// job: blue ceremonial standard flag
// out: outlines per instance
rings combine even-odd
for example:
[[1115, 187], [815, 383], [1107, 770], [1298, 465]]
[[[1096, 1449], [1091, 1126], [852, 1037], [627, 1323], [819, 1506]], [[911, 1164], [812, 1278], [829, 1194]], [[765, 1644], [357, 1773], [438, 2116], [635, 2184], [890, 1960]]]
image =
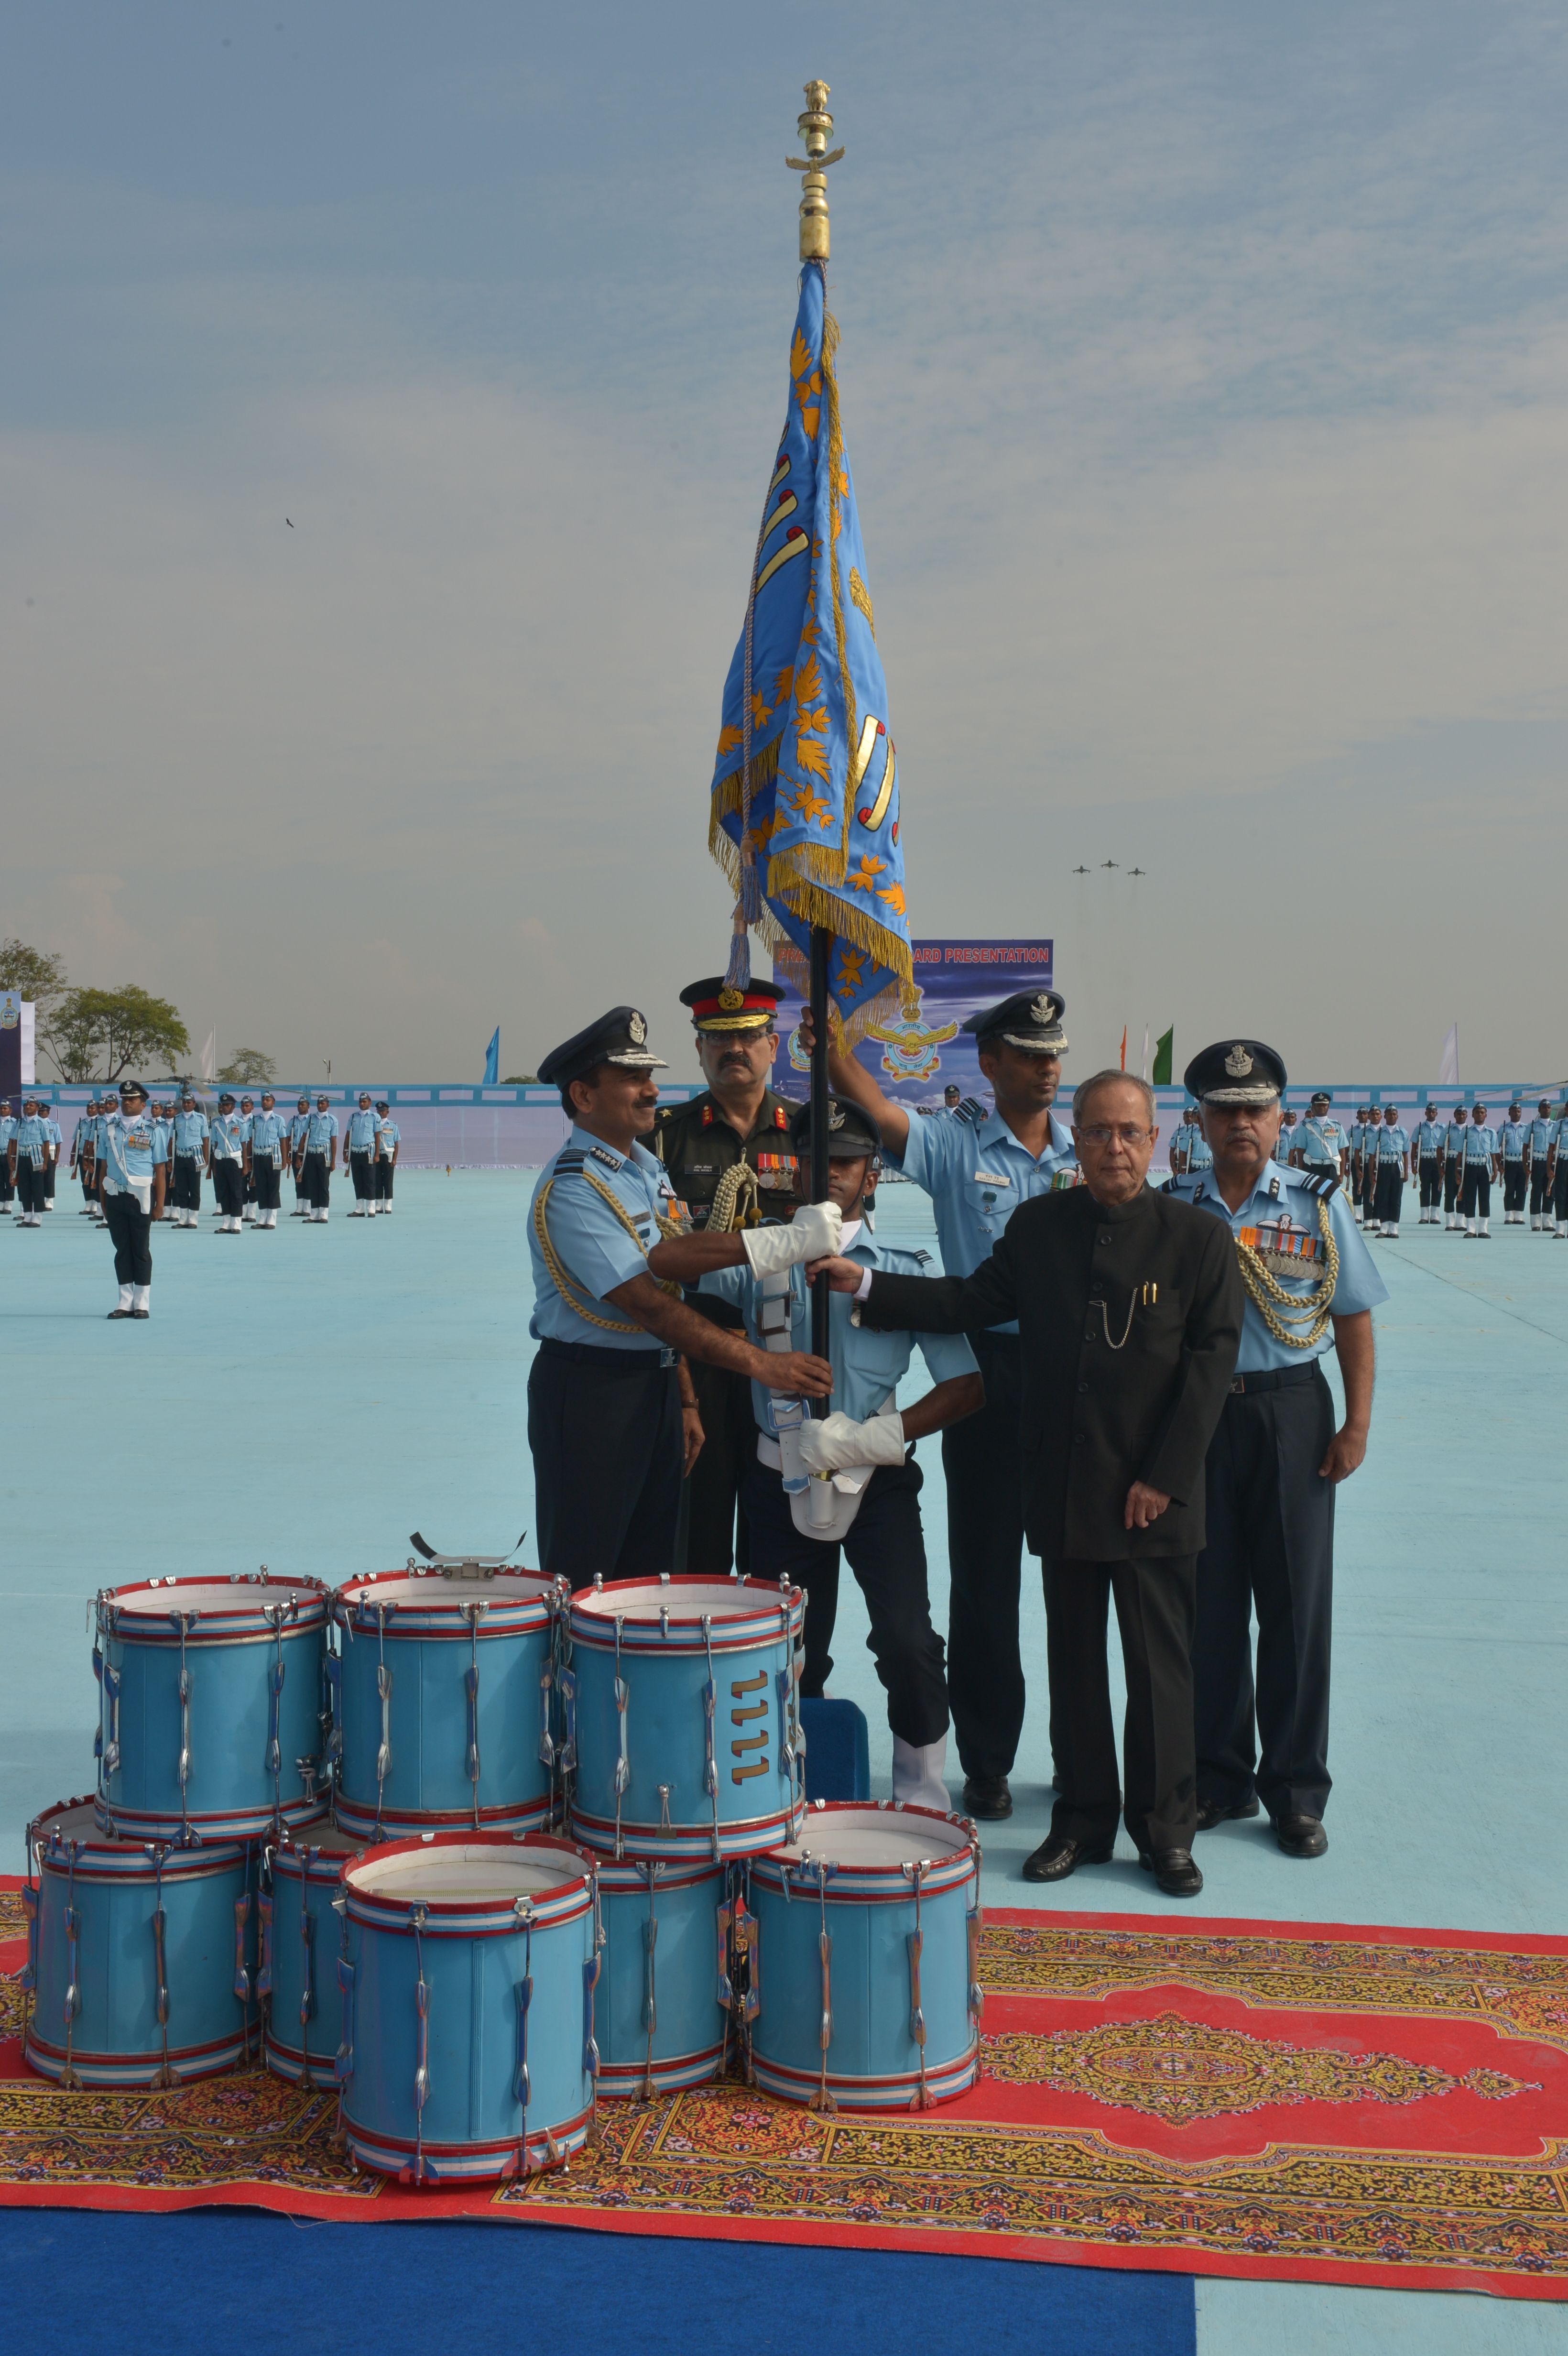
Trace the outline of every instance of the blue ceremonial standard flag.
[[834, 360], [837, 325], [826, 312], [824, 270], [811, 262], [803, 266], [797, 317], [790, 351], [787, 419], [771, 476], [744, 626], [727, 678], [711, 796], [709, 848], [739, 889], [741, 910], [792, 979], [804, 973], [813, 926], [830, 927], [837, 937], [828, 979], [846, 1044], [914, 1004], [900, 827], [898, 772], [850, 469], [842, 441]]
[[491, 1086], [497, 1084], [498, 1075], [499, 1026], [497, 1025], [486, 1050], [484, 1080], [483, 1085]]

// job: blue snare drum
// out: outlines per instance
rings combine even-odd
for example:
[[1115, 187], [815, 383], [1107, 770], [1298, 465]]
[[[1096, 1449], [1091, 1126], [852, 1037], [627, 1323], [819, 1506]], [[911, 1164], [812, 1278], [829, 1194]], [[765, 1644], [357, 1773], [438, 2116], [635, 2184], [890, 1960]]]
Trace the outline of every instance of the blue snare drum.
[[554, 1583], [537, 1574], [506, 1570], [478, 1581], [411, 1568], [349, 1582], [336, 1593], [332, 1609], [341, 1633], [340, 1657], [328, 1669], [336, 1687], [332, 1747], [338, 1762], [337, 1822], [372, 1844], [435, 1828], [521, 1830], [542, 1824], [549, 1813], [555, 1751], [551, 1725]]
[[[93, 1662], [100, 1690], [98, 1820], [110, 1836], [181, 1842], [252, 1837], [314, 1817], [322, 1804], [313, 1794], [320, 1749], [327, 1590], [313, 1579], [273, 1579], [265, 1574], [233, 1579], [173, 1578], [100, 1591]], [[304, 1796], [291, 1796], [303, 1776]]]
[[32, 2069], [68, 2086], [168, 2086], [234, 2068], [252, 2051], [261, 2020], [253, 1982], [256, 1851], [253, 1844], [220, 1840], [184, 1848], [112, 1838], [100, 1832], [91, 1799], [58, 1805], [28, 1827], [28, 1882], [22, 1898], [28, 1919], [29, 1954], [23, 1979], [33, 1994], [24, 2051]]
[[729, 1869], [709, 1863], [651, 1860], [600, 1863], [599, 1888], [605, 1938], [596, 2009], [600, 2095], [645, 2097], [704, 2083], [718, 2074], [724, 2059], [726, 2026], [720, 1988], [726, 1971], [724, 1912]]
[[972, 1826], [957, 1816], [892, 1804], [813, 1802], [798, 1841], [752, 1862], [750, 1883], [760, 1951], [760, 2007], [751, 2034], [756, 2082], [771, 2093], [827, 2109], [924, 2108], [965, 2092], [979, 2076], [979, 1854]]
[[342, 1917], [334, 1908], [346, 1858], [360, 1853], [363, 1844], [325, 1821], [297, 1828], [287, 1844], [267, 1850], [258, 1906], [261, 1927], [261, 1957], [255, 1987], [268, 2006], [263, 2056], [267, 2067], [286, 2080], [334, 2084], [336, 2057], [342, 2041], [342, 1995], [337, 1966], [344, 1938]]
[[583, 2145], [591, 2123], [598, 2055], [594, 2041], [595, 1989], [600, 1965], [593, 1859], [568, 1844], [541, 1835], [443, 1832], [369, 1849], [343, 1869], [350, 1956], [343, 1963], [344, 2047], [338, 2061], [344, 2133], [359, 2164], [407, 2182], [494, 2179], [553, 2168]]
[[804, 1759], [794, 1663], [804, 1621], [802, 1590], [757, 1580], [719, 1581], [668, 1577], [597, 1585], [572, 1596], [570, 1618], [571, 1657], [560, 1681], [568, 1702], [568, 1745], [575, 1735], [576, 1778], [571, 1815], [574, 1837], [615, 1857], [721, 1859], [757, 1853], [794, 1836], [804, 1811]]

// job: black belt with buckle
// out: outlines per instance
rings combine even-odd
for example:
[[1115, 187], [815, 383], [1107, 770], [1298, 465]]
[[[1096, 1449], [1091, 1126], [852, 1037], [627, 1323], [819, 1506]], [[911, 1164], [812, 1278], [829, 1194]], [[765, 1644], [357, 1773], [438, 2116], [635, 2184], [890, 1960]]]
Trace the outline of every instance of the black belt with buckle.
[[1303, 1365], [1233, 1376], [1230, 1387], [1231, 1395], [1235, 1396], [1271, 1391], [1311, 1380], [1319, 1373], [1316, 1358]]

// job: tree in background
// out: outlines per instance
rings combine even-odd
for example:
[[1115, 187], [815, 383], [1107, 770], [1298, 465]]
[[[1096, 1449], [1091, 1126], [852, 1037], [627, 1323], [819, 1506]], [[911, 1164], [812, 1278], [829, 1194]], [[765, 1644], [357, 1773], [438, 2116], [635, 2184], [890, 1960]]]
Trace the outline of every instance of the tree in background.
[[244, 1047], [236, 1052], [233, 1057], [219, 1068], [217, 1077], [221, 1081], [244, 1087], [266, 1087], [276, 1080], [277, 1066], [274, 1059], [253, 1048]]
[[23, 999], [34, 1004], [41, 1014], [68, 991], [68, 983], [63, 958], [59, 954], [39, 951], [11, 936], [0, 942], [0, 991], [18, 991]]
[[537, 1076], [532, 1074], [507, 1076], [503, 1085], [511, 1086], [523, 1086], [537, 1085]]
[[67, 988], [51, 1007], [39, 1030], [39, 1044], [65, 1081], [80, 1082], [95, 1078], [117, 1080], [129, 1070], [160, 1065], [172, 1075], [178, 1057], [189, 1055], [189, 1037], [174, 1003], [153, 996], [134, 984], [113, 991]]

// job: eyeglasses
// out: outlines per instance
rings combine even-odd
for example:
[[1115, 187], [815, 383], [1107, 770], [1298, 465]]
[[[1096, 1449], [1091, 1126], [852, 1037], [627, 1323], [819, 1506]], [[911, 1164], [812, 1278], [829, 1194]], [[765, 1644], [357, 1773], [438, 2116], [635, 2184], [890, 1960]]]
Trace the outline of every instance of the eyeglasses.
[[1101, 1148], [1108, 1147], [1114, 1140], [1131, 1149], [1154, 1136], [1153, 1129], [1130, 1124], [1112, 1125], [1097, 1124], [1080, 1129], [1077, 1133], [1080, 1139]]

